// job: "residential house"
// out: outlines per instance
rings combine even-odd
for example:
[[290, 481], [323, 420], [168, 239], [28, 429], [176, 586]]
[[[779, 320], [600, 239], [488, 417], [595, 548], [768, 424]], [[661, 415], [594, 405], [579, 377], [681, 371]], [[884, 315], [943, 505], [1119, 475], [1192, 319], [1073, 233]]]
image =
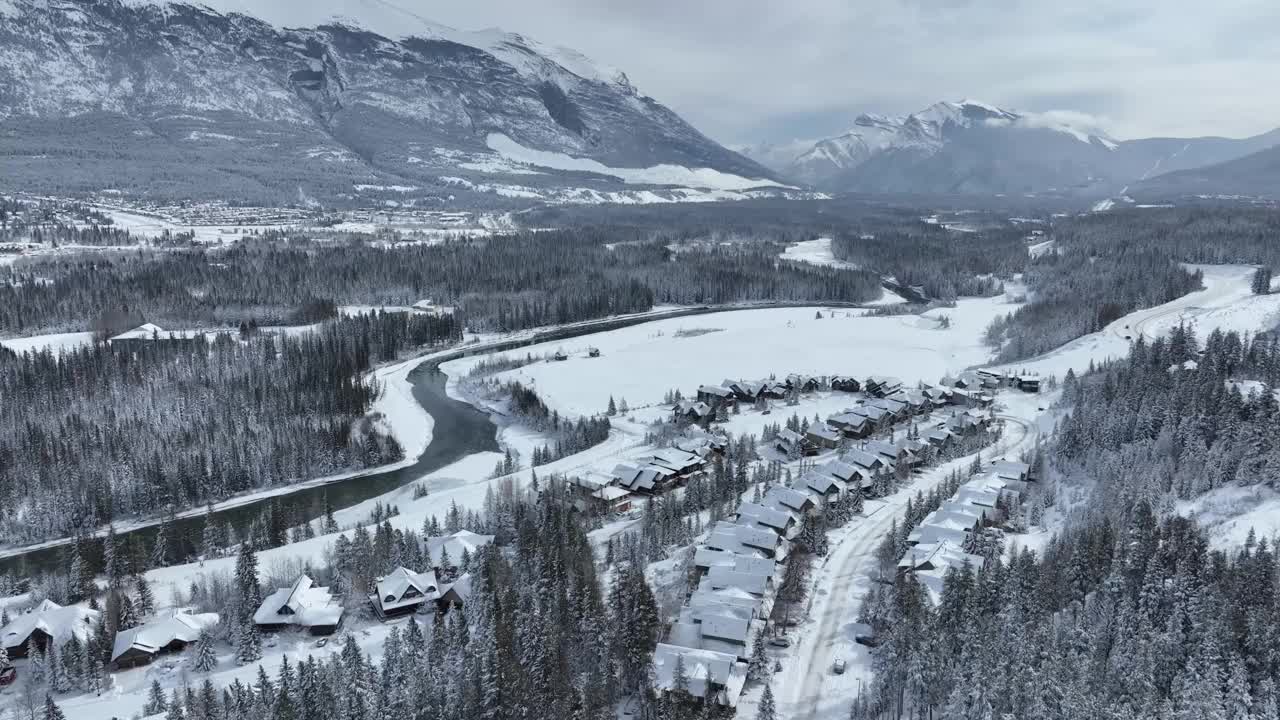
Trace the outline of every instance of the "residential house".
[[900, 464], [913, 465], [915, 460], [915, 455], [905, 445], [892, 443], [881, 440], [871, 440], [866, 443], [863, 449], [866, 452], [880, 457], [895, 467]]
[[790, 539], [798, 532], [798, 525], [796, 516], [787, 511], [776, 509], [753, 503], [741, 503], [733, 520], [739, 524], [744, 524], [768, 529], [783, 537]]
[[698, 400], [680, 400], [673, 408], [673, 421], [678, 422], [685, 421], [704, 426], [715, 420], [715, 411], [708, 403]]
[[967, 562], [976, 573], [984, 564], [981, 556], [965, 553], [958, 544], [943, 540], [932, 543], [916, 545], [909, 549], [898, 564], [899, 572], [911, 572], [926, 590], [931, 601], [936, 606], [940, 600], [946, 575], [951, 568], [960, 568]]
[[181, 651], [197, 640], [204, 629], [213, 627], [220, 621], [217, 613], [193, 614], [177, 612], [170, 616], [120, 632], [116, 635], [110, 662], [117, 668], [126, 668], [149, 663], [160, 653]]
[[845, 488], [844, 484], [833, 476], [815, 469], [812, 469], [792, 481], [792, 489], [808, 494], [815, 499], [815, 503], [831, 504], [838, 500]]
[[908, 536], [908, 544], [935, 542], [943, 538], [957, 541], [963, 544], [968, 535], [981, 527], [981, 518], [978, 514], [957, 512], [949, 510], [938, 509], [928, 514]]
[[816, 510], [817, 505], [809, 494], [781, 485], [774, 485], [764, 495], [762, 502], [765, 506], [779, 510], [792, 513], [799, 517], [811, 514]]
[[734, 401], [734, 393], [726, 387], [707, 385], [703, 385], [698, 388], [696, 395], [697, 401], [705, 403], [713, 409], [717, 409], [721, 407], [731, 405]]
[[879, 375], [873, 375], [866, 380], [863, 384], [865, 391], [872, 395], [882, 398], [892, 394], [901, 389], [903, 385], [901, 380], [894, 377]]
[[384, 620], [412, 613], [427, 602], [436, 600], [439, 596], [439, 584], [435, 572], [431, 570], [419, 573], [400, 567], [377, 581], [374, 592], [369, 597], [371, 604], [379, 618]]
[[254, 613], [254, 622], [259, 628], [271, 630], [291, 626], [304, 628], [315, 635], [331, 635], [341, 622], [344, 610], [343, 606], [333, 598], [327, 587], [316, 587], [310, 577], [302, 575], [291, 587], [278, 589], [266, 598]]
[[817, 391], [821, 386], [820, 381], [816, 378], [809, 376], [797, 374], [789, 374], [786, 379], [785, 382], [788, 389], [803, 393], [809, 393]]
[[855, 438], [862, 438], [870, 435], [875, 426], [874, 422], [865, 415], [849, 411], [830, 416], [826, 421], [827, 425], [837, 430], [846, 437]]
[[1017, 378], [1017, 386], [1019, 390], [1030, 393], [1038, 393], [1040, 390], [1041, 378], [1037, 376], [1027, 375], [1022, 375]]
[[[747, 663], [741, 661], [733, 654], [659, 643], [653, 652], [654, 688], [661, 692], [670, 692], [683, 685], [691, 697], [708, 699], [721, 706], [736, 707], [747, 678]], [[683, 668], [683, 678], [676, 680], [677, 667]]]
[[75, 636], [82, 641], [87, 641], [100, 615], [99, 611], [73, 605], [65, 607], [47, 599], [23, 613], [12, 615], [10, 623], [0, 628], [0, 644], [11, 659], [25, 658], [33, 647], [44, 651], [52, 641], [60, 645]]
[[722, 590], [728, 588], [735, 588], [746, 592], [757, 598], [762, 598], [770, 591], [773, 585], [773, 572], [766, 573], [747, 571], [721, 566], [712, 566], [701, 580], [699, 588], [710, 590]]
[[814, 449], [814, 454], [821, 449], [831, 450], [838, 447], [842, 437], [842, 433], [824, 424], [816, 423], [811, 423], [805, 434], [805, 439]]
[[470, 573], [464, 573], [453, 582], [442, 586], [437, 603], [438, 609], [442, 612], [446, 612], [452, 608], [463, 608], [472, 590], [472, 578]]
[[891, 419], [896, 422], [906, 418], [909, 414], [909, 409], [907, 403], [897, 400], [889, 398], [877, 398], [868, 402], [867, 405], [880, 408], [886, 411]]
[[673, 447], [661, 449], [643, 459], [651, 466], [668, 469], [673, 474], [674, 482], [681, 483], [701, 473], [705, 465], [705, 459], [697, 454]]
[[1030, 466], [1025, 463], [1002, 460], [998, 460], [991, 463], [990, 471], [998, 477], [1004, 479], [1010, 479], [1025, 482], [1029, 480]]
[[804, 435], [789, 429], [781, 429], [774, 441], [774, 447], [781, 453], [790, 458], [813, 455], [818, 452], [818, 447]]
[[774, 532], [766, 529], [723, 521], [718, 521], [713, 525], [710, 533], [704, 544], [708, 548], [730, 552], [741, 555], [755, 555], [782, 560], [786, 554], [789, 543]]
[[191, 331], [167, 331], [152, 323], [146, 323], [130, 330], [108, 338], [107, 343], [114, 348], [138, 347], [155, 342], [175, 343], [189, 345], [206, 341], [202, 333]]
[[479, 548], [491, 544], [494, 540], [494, 535], [483, 535], [464, 529], [443, 537], [430, 537], [426, 539], [427, 551], [433, 570], [439, 571], [442, 566], [442, 562], [446, 555], [453, 566], [458, 566], [464, 555], [473, 556]]
[[830, 378], [830, 386], [832, 390], [844, 392], [859, 392], [863, 389], [860, 381], [855, 378], [848, 376], [837, 375]]

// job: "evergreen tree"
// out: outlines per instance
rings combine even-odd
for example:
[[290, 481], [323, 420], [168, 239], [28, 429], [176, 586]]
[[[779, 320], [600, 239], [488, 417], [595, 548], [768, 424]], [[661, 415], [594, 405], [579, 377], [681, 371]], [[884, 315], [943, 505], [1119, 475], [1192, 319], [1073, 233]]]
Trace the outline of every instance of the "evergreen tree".
[[774, 697], [771, 688], [771, 683], [766, 683], [759, 702], [756, 716], [757, 720], [777, 720], [776, 710]]
[[46, 694], [44, 708], [42, 716], [42, 720], [66, 720], [65, 716], [62, 711], [54, 701], [51, 695]]
[[154, 612], [154, 595], [144, 575], [139, 574], [134, 578], [137, 589], [138, 599], [136, 606], [136, 610], [139, 616], [143, 618], [148, 617]]
[[166, 712], [168, 705], [166, 698], [158, 680], [153, 680], [148, 693], [148, 698], [143, 710], [143, 715], [154, 715]]

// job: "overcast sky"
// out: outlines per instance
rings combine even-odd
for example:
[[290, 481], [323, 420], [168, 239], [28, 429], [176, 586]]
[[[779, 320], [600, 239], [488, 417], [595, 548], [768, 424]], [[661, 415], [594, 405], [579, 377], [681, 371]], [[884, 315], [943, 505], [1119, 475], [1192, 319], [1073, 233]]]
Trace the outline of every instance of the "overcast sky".
[[1071, 110], [1092, 115], [1118, 139], [1157, 135], [1249, 135], [1280, 126], [1280, 3], [1276, 0], [830, 0], [466, 0], [449, 2], [395, 0], [399, 5], [441, 23], [468, 30], [497, 26], [549, 43], [568, 46], [623, 70], [642, 91], [671, 107], [716, 140], [732, 144], [817, 137], [842, 131], [859, 112], [906, 113], [944, 99], [974, 98], [1006, 107], [1036, 111]]

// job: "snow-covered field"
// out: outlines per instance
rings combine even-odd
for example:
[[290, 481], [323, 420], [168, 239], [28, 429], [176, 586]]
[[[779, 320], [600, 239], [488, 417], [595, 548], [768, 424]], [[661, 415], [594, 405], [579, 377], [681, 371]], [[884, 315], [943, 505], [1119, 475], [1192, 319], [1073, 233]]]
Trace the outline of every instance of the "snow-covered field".
[[[1003, 297], [961, 300], [956, 308], [936, 309], [922, 315], [866, 317], [862, 311], [816, 307], [732, 311], [659, 321], [624, 329], [532, 346], [509, 353], [516, 357], [550, 355], [562, 349], [570, 358], [562, 362], [539, 362], [500, 375], [535, 388], [549, 405], [570, 416], [603, 412], [610, 397], [626, 399], [631, 407], [659, 403], [667, 390], [677, 389], [689, 396], [700, 384], [718, 384], [725, 379], [757, 379], [794, 373], [817, 375], [845, 374], [863, 377], [873, 374], [892, 374], [909, 383], [938, 381], [944, 374], [989, 361], [990, 351], [980, 340], [982, 331], [993, 318], [1016, 308]], [[474, 357], [447, 364], [448, 373], [463, 372], [477, 361]], [[951, 328], [941, 330], [937, 318], [944, 315], [951, 317]], [[588, 347], [600, 348], [601, 358], [587, 358]]]
[[1085, 371], [1091, 361], [1096, 363], [1126, 355], [1131, 341], [1141, 335], [1150, 340], [1166, 333], [1182, 322], [1194, 328], [1202, 340], [1216, 327], [1244, 332], [1257, 332], [1280, 317], [1280, 295], [1254, 296], [1249, 288], [1255, 266], [1237, 265], [1194, 265], [1189, 267], [1204, 272], [1204, 288], [1157, 307], [1134, 312], [1112, 323], [1101, 331], [1084, 336], [1040, 357], [1009, 364], [1003, 368], [1061, 378], [1069, 368], [1079, 374]]
[[[788, 246], [781, 256], [783, 260], [833, 268], [855, 270], [860, 269], [857, 264], [835, 259], [831, 246], [832, 242], [831, 238], [824, 237], [811, 240], [798, 242]], [[906, 301], [893, 294], [882, 290], [880, 298], [864, 304], [869, 306], [892, 305], [902, 304]]]
[[507, 160], [526, 165], [560, 170], [588, 172], [616, 177], [630, 184], [670, 185], [717, 190], [741, 190], [767, 186], [788, 187], [767, 179], [752, 179], [725, 173], [709, 168], [690, 168], [667, 164], [644, 168], [613, 168], [591, 159], [572, 157], [562, 153], [543, 151], [525, 147], [503, 134], [491, 132], [486, 139], [487, 146]]

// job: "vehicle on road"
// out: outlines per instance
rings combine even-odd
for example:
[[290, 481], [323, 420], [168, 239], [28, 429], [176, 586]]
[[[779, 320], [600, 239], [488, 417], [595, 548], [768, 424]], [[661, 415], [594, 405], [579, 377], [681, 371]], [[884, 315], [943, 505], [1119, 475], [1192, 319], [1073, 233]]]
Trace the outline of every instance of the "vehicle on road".
[[329, 638], [322, 638], [317, 640], [314, 647], [321, 648], [327, 645]]
[[769, 640], [769, 644], [776, 647], [784, 648], [788, 648], [792, 645], [789, 639], [785, 637], [774, 637]]
[[842, 659], [836, 659], [833, 666], [833, 671], [837, 674], [843, 674], [846, 669], [846, 661]]

